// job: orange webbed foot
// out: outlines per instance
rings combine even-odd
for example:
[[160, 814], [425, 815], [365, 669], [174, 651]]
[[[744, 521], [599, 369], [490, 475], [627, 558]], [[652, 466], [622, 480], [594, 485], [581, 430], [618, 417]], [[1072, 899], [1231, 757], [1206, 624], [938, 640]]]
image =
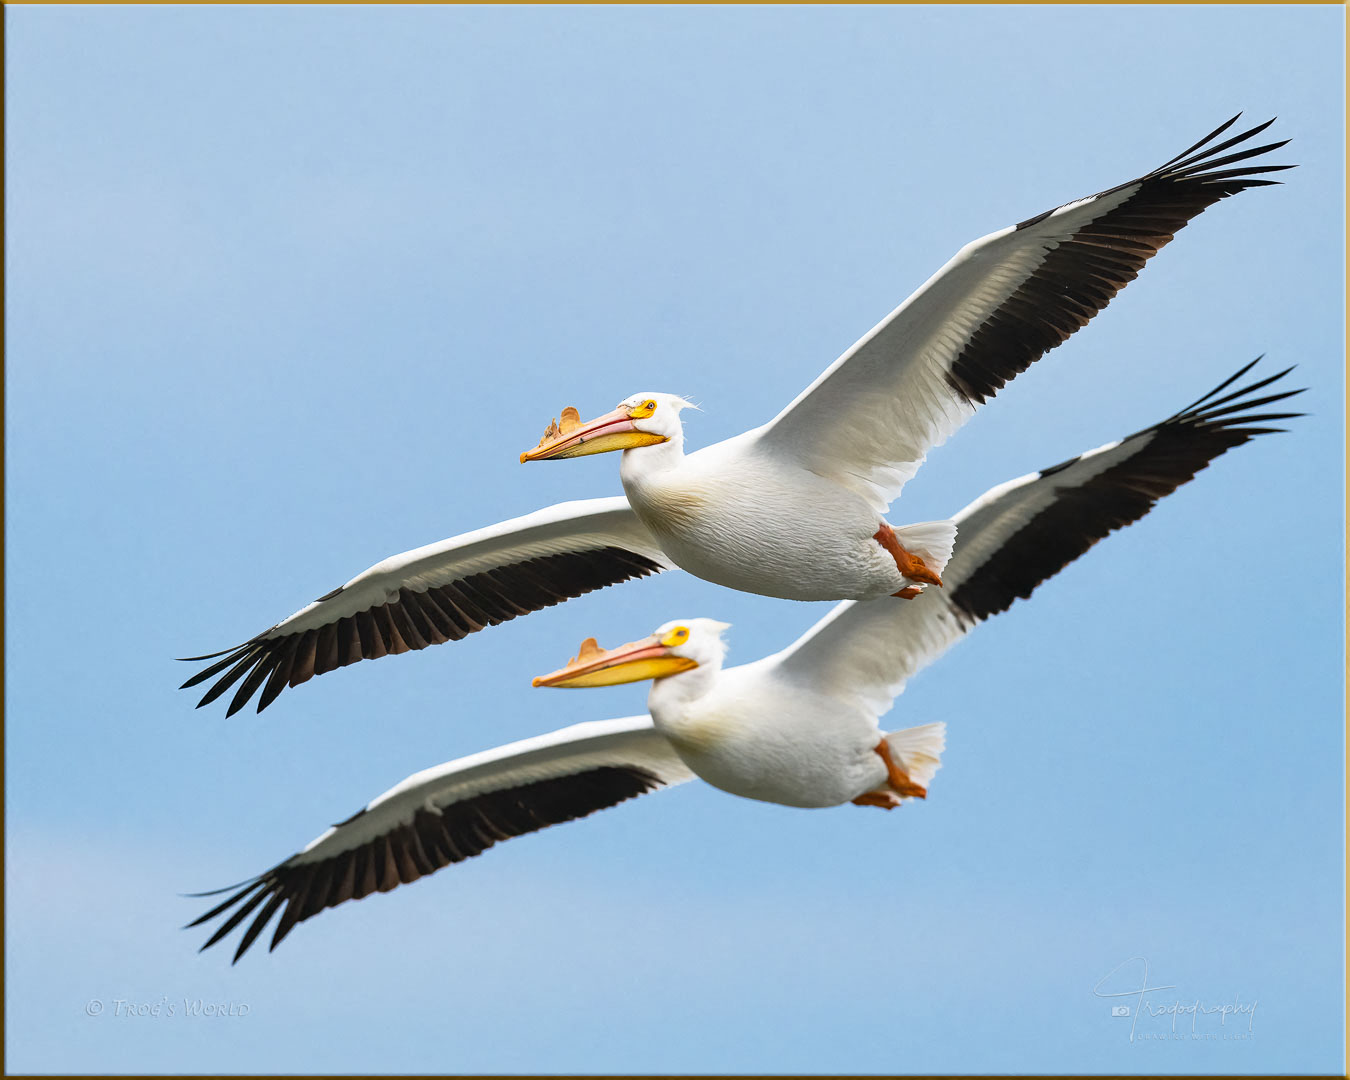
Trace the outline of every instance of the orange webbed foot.
[[892, 527], [888, 524], [883, 522], [873, 537], [894, 559], [898, 569], [903, 576], [911, 580], [942, 587], [941, 578], [928, 567], [922, 558], [908, 551], [901, 546]]
[[899, 796], [925, 799], [927, 791], [925, 787], [913, 782], [906, 771], [895, 762], [890, 752], [889, 746], [883, 737], [874, 750], [882, 759], [886, 767], [890, 786]]

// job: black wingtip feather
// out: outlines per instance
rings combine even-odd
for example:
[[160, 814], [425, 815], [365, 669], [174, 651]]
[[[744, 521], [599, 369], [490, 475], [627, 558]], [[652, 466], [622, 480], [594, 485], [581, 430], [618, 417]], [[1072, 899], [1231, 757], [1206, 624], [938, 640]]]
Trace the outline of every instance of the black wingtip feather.
[[179, 689], [188, 689], [197, 685], [228, 667], [242, 657], [246, 653], [248, 646], [225, 651], [228, 655], [217, 663], [212, 665], [188, 679]]
[[1194, 144], [1181, 152], [1159, 168], [1165, 168], [1187, 157], [1234, 125], [1242, 115], [1241, 111]]
[[232, 965], [239, 960], [253, 943], [286, 899], [280, 892], [273, 894], [268, 902], [252, 922], [243, 936], [232, 960]]
[[[1208, 424], [1235, 413], [1243, 413], [1245, 418], [1250, 414], [1246, 411], [1293, 397], [1306, 391], [1307, 388], [1301, 388], [1250, 400], [1245, 399], [1233, 402], [1221, 407], [1204, 410], [1204, 421]], [[1285, 416], [1300, 415], [1302, 414], [1281, 414]]]
[[[235, 904], [241, 901], [257, 888], [264, 883], [261, 878], [248, 884], [237, 893], [185, 926], [185, 930], [199, 925], [219, 915]], [[209, 947], [218, 938], [206, 944], [203, 948]]]
[[198, 707], [211, 703], [226, 692], [249, 668], [255, 661], [255, 656], [251, 652], [244, 655], [235, 666], [223, 676], [207, 691], [199, 702]]
[[198, 662], [223, 656], [229, 653], [234, 652], [246, 647], [254, 642], [250, 641], [215, 652], [198, 656], [175, 658], [177, 662]]
[[[1214, 146], [1205, 146], [1214, 138], [1232, 124], [1225, 125], [1177, 158], [1173, 159], [1158, 169], [1157, 173], [1183, 171], [1198, 162], [1212, 157], [1264, 131], [1275, 122], [1273, 118], [1264, 123], [1240, 133]], [[1253, 156], [1262, 151], [1244, 151], [1249, 156]]]
[[389, 831], [362, 845], [321, 860], [302, 863], [284, 862], [254, 880], [196, 896], [231, 895], [188, 925], [193, 928], [234, 909], [199, 951], [218, 943], [266, 901], [253, 918], [234, 953], [232, 964], [240, 959], [285, 904], [268, 950], [272, 952], [299, 922], [346, 901], [388, 890], [479, 854], [501, 841], [583, 817], [663, 786], [662, 778], [638, 765], [600, 765], [576, 773], [520, 783], [512, 787], [479, 793], [442, 807], [435, 813], [422, 807], [404, 824], [391, 824]]
[[1246, 364], [1215, 387], [1167, 419], [1173, 421], [1193, 411], [1235, 382], [1244, 376], [1263, 359], [1264, 352]]
[[[1296, 365], [1292, 365], [1284, 370], [1221, 397], [1217, 396], [1230, 385], [1247, 374], [1264, 356], [1260, 356], [1232, 376], [1186, 408], [1169, 418], [1169, 421], [1177, 421], [1188, 417], [1200, 410], [1208, 411], [1217, 407], [1242, 399], [1248, 395], [1268, 386], [1292, 372]], [[1304, 392], [1305, 388], [1285, 392], [1282, 397]]]
[[[1027, 598], [1041, 584], [1110, 533], [1145, 516], [1159, 500], [1186, 483], [1218, 457], [1260, 435], [1284, 432], [1284, 428], [1263, 426], [1270, 421], [1292, 419], [1303, 414], [1258, 412], [1263, 405], [1291, 398], [1306, 388], [1253, 397], [1254, 393], [1287, 375], [1292, 368], [1256, 381], [1225, 396], [1215, 397], [1254, 367], [1253, 360], [1186, 409], [1127, 438], [1106, 451], [1095, 451], [1042, 471], [1035, 483], [1063, 474], [1065, 478], [1054, 482], [1055, 499], [1004, 541], [996, 551], [951, 590], [948, 600], [970, 625], [1008, 608], [1018, 598]], [[1099, 453], [1117, 454], [1116, 463], [1087, 476], [1070, 472], [1080, 461]], [[962, 555], [959, 541], [950, 569]]]
[[[989, 400], [1011, 379], [1085, 325], [1140, 273], [1147, 262], [1203, 210], [1248, 188], [1279, 183], [1256, 177], [1293, 166], [1245, 164], [1288, 144], [1289, 140], [1240, 147], [1272, 124], [1274, 119], [1218, 141], [1235, 121], [1231, 120], [1170, 161], [1142, 176], [1076, 202], [1075, 217], [1056, 222], [1054, 209], [1017, 224], [1016, 231], [1044, 226], [1055, 245], [1006, 300], [973, 329], [948, 366], [944, 380], [959, 399], [976, 406]], [[1224, 168], [1242, 162], [1242, 168]]]
[[615, 546], [534, 557], [466, 576], [417, 594], [401, 588], [398, 600], [333, 621], [316, 630], [276, 634], [277, 626], [239, 647], [199, 659], [225, 658], [193, 676], [180, 689], [195, 686], [230, 668], [202, 698], [197, 707], [212, 703], [243, 677], [225, 716], [234, 717], [262, 686], [256, 709], [260, 714], [288, 688], [351, 663], [440, 644], [606, 586], [660, 572], [664, 566], [642, 554]]
[[194, 893], [182, 893], [177, 895], [183, 898], [195, 899], [209, 897], [218, 895], [258, 883], [262, 879], [258, 877], [253, 877], [219, 888], [207, 891]]

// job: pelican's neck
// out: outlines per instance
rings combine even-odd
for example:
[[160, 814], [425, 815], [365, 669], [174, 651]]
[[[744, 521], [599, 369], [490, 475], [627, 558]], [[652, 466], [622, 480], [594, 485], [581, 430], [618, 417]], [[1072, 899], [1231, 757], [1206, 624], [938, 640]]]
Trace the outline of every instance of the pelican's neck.
[[635, 486], [641, 486], [643, 482], [679, 467], [684, 459], [682, 430], [678, 430], [665, 442], [647, 446], [631, 448], [622, 452], [620, 475], [625, 489]]
[[697, 668], [654, 681], [648, 697], [648, 710], [658, 723], [677, 724], [691, 704], [708, 693], [720, 676], [722, 668], [721, 656], [700, 663]]

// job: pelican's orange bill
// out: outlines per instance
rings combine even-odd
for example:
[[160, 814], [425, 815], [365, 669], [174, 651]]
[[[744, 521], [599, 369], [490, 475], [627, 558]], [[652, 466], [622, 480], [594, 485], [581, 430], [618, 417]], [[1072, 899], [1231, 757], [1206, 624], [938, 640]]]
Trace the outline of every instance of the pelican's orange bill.
[[576, 409], [570, 406], [563, 410], [561, 418], [552, 421], [536, 448], [523, 452], [520, 456], [521, 464], [531, 461], [569, 458], [666, 442], [667, 436], [637, 430], [631, 411], [627, 406], [620, 406], [614, 410], [590, 421], [582, 422]]
[[654, 635], [610, 650], [601, 649], [594, 638], [588, 638], [582, 644], [578, 654], [564, 668], [533, 679], [532, 685], [536, 687], [576, 688], [605, 686], [666, 677], [697, 667], [697, 662], [689, 658], [675, 655], [672, 650]]

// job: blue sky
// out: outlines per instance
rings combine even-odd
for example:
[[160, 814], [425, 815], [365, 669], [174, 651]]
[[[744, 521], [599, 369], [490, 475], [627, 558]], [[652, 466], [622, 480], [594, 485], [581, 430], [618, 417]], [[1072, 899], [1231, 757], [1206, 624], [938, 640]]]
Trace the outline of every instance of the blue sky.
[[[7, 1063], [10, 1071], [1339, 1071], [1343, 1066], [1343, 11], [1332, 7], [1083, 8], [7, 8]], [[773, 808], [692, 785], [508, 844], [414, 886], [329, 912], [238, 965], [179, 928], [202, 908], [178, 896], [260, 872], [416, 769], [565, 724], [641, 711], [645, 687], [551, 695], [528, 686], [589, 636], [626, 641], [675, 616], [728, 620], [734, 661], [781, 648], [828, 609], [731, 593], [680, 574], [609, 590], [436, 650], [344, 670], [230, 720], [175, 688], [190, 669], [170, 659], [237, 643], [384, 556], [548, 504], [619, 491], [614, 457], [523, 469], [516, 459], [564, 404], [591, 415], [642, 389], [686, 393], [705, 407], [686, 426], [693, 447], [761, 423], [968, 240], [1155, 167], [1240, 109], [1288, 139], [1286, 185], [1242, 194], [1198, 218], [1088, 329], [1029, 370], [940, 451], [906, 490], [898, 522], [948, 516], [989, 487], [1165, 418], [1261, 351], [1310, 388], [1293, 431], [1237, 450], [917, 678], [887, 726], [946, 720], [950, 746], [927, 803], [894, 814]], [[1093, 986], [1133, 956], [1182, 1001], [1256, 1003], [1248, 1039], [1135, 1040]], [[225, 1002], [246, 1016], [184, 1017], [183, 1001]], [[115, 1015], [159, 1003], [161, 1017]]]

